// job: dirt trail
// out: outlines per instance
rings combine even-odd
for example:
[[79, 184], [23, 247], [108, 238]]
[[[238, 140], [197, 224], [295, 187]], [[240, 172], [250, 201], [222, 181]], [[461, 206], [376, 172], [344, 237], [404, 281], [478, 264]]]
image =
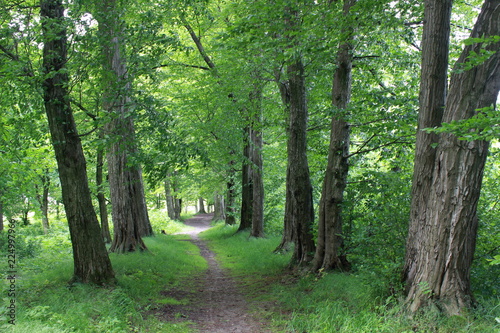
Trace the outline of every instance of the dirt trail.
[[193, 277], [193, 281], [187, 281], [186, 285], [191, 285], [190, 291], [171, 290], [163, 294], [168, 297], [189, 299], [189, 305], [168, 305], [162, 309], [162, 316], [168, 320], [178, 320], [184, 318], [195, 323], [195, 328], [201, 332], [214, 333], [225, 333], [229, 332], [240, 333], [250, 333], [269, 332], [264, 325], [249, 314], [248, 305], [232, 278], [222, 269], [215, 258], [215, 254], [208, 248], [205, 242], [198, 237], [199, 233], [209, 228], [213, 214], [200, 214], [186, 221], [185, 224], [194, 227], [192, 231], [183, 234], [189, 234], [193, 239], [189, 240], [200, 248], [200, 254], [207, 260], [208, 268], [204, 275], [197, 277]]

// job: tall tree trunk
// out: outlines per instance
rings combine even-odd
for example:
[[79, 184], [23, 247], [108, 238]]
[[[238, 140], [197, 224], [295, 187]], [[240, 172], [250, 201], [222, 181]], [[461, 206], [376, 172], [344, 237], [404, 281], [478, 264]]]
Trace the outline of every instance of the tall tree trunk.
[[[348, 171], [348, 162], [350, 139], [350, 125], [347, 120], [347, 108], [351, 97], [352, 47], [352, 27], [343, 28], [341, 36], [347, 36], [345, 41], [340, 44], [337, 56], [337, 68], [334, 75], [332, 91], [332, 102], [335, 112], [331, 124], [331, 132], [327, 166], [323, 183], [319, 212], [318, 238], [315, 256], [313, 262], [313, 270], [348, 270], [350, 266], [344, 254], [340, 253], [343, 244], [342, 227], [342, 208], [344, 197], [344, 191], [347, 183]], [[343, 13], [346, 18], [349, 14], [350, 8], [355, 4], [356, 0], [344, 0]]]
[[438, 135], [434, 133], [428, 133], [422, 129], [437, 127], [441, 125], [446, 98], [449, 43], [451, 10], [452, 6], [452, 0], [425, 0], [424, 5], [424, 26], [421, 46], [422, 50], [420, 93], [419, 100], [420, 108], [419, 112], [413, 175], [409, 230], [406, 246], [405, 265], [403, 272], [403, 280], [408, 282], [413, 280], [416, 273], [415, 262], [418, 250], [417, 243], [423, 236], [426, 212], [428, 207], [429, 192], [433, 181], [433, 173], [435, 166], [436, 149], [434, 147], [438, 142]]
[[111, 146], [108, 153], [108, 168], [114, 230], [114, 236], [110, 251], [119, 253], [145, 249], [146, 247], [141, 237], [153, 235], [148, 215], [143, 185], [142, 173], [140, 166], [130, 161], [129, 157], [137, 154], [137, 148], [135, 142], [135, 132], [132, 113], [131, 89], [126, 67], [126, 62], [122, 54], [122, 33], [119, 18], [119, 11], [115, 0], [105, 0], [96, 14], [99, 25], [99, 31], [104, 59], [104, 70], [103, 83], [107, 88], [103, 103], [104, 109], [108, 111], [110, 120], [106, 126], [106, 130], [112, 139]]
[[247, 125], [244, 130], [244, 147], [243, 151], [242, 174], [242, 198], [240, 216], [240, 223], [238, 231], [241, 231], [251, 229], [252, 225], [253, 192], [252, 159], [251, 129], [251, 126]]
[[[477, 233], [477, 205], [479, 198], [484, 167], [488, 151], [488, 142], [479, 140], [469, 142], [460, 140], [453, 133], [440, 134], [435, 156], [431, 185], [427, 193], [428, 198], [426, 209], [419, 216], [419, 238], [410, 238], [414, 252], [407, 256], [406, 270], [407, 302], [412, 312], [430, 303], [435, 304], [450, 315], [458, 314], [472, 305], [473, 297], [470, 286], [470, 269], [473, 258]], [[466, 46], [457, 62], [450, 80], [450, 87], [442, 122], [448, 122], [464, 120], [477, 115], [482, 108], [494, 106], [500, 89], [500, 42], [487, 44], [477, 43]], [[485, 0], [473, 30], [471, 37], [480, 38], [500, 35], [500, 0]], [[467, 70], [463, 69], [464, 64], [470, 61], [469, 57], [474, 51], [477, 55], [481, 49], [493, 52], [490, 58]]]
[[286, 184], [289, 195], [287, 204], [289, 209], [285, 218], [290, 220], [290, 224], [294, 231], [294, 251], [292, 259], [292, 265], [300, 265], [309, 263], [313, 258], [315, 250], [315, 246], [312, 235], [312, 227], [314, 220], [314, 212], [312, 191], [307, 156], [307, 121], [308, 115], [307, 108], [305, 78], [304, 67], [301, 59], [297, 58], [292, 64], [288, 65], [287, 70], [290, 87], [290, 114], [289, 135], [287, 147], [289, 172], [288, 183]]
[[226, 211], [225, 213], [226, 219], [225, 221], [227, 225], [234, 225], [236, 222], [235, 213], [236, 215], [235, 206], [236, 197], [235, 190], [235, 171], [233, 167], [235, 162], [231, 160], [230, 165], [229, 174], [227, 184], [227, 192]]
[[44, 103], [57, 162], [62, 191], [63, 200], [69, 227], [72, 244], [74, 263], [73, 282], [92, 283], [100, 285], [114, 282], [114, 273], [103, 241], [101, 237], [98, 220], [93, 209], [86, 171], [86, 163], [76, 126], [70, 106], [68, 90], [69, 84], [69, 77], [65, 67], [67, 60], [67, 47], [64, 8], [60, 0], [42, 0], [40, 4], [43, 36], [43, 68], [44, 74], [43, 89]]
[[[291, 208], [289, 204], [291, 200], [291, 194], [287, 185], [285, 195], [285, 203], [284, 226], [281, 243], [278, 246], [274, 251], [276, 253], [289, 251], [293, 242], [295, 236], [295, 232], [291, 224], [291, 220], [287, 218], [292, 213], [290, 210]], [[283, 74], [279, 71], [275, 72], [275, 77], [280, 93], [281, 98], [285, 109], [285, 114], [288, 116], [286, 130], [288, 138], [290, 135], [289, 122], [290, 112], [290, 86], [288, 80], [283, 81], [280, 79]], [[289, 178], [290, 174], [290, 165], [287, 164], [286, 177], [286, 185], [290, 182]]]
[[[99, 208], [99, 212], [101, 224], [101, 233], [105, 243], [111, 243], [111, 236], [109, 227], [108, 214], [106, 199], [104, 193], [103, 171], [104, 165], [104, 151], [102, 148], [98, 148], [97, 152], [96, 165], [96, 176], [97, 196]], [[102, 129], [99, 134], [100, 139], [104, 139], [104, 134]]]
[[262, 87], [257, 83], [250, 97], [252, 107], [251, 114], [251, 143], [252, 147], [251, 154], [252, 180], [252, 224], [251, 237], [264, 237], [264, 194], [263, 171], [263, 164], [262, 151], [263, 147], [262, 118]]
[[42, 215], [42, 225], [44, 234], [47, 234], [50, 228], [48, 216], [48, 205], [49, 201], [48, 201], [50, 185], [50, 181], [49, 170], [44, 170], [42, 175], [40, 177], [42, 186], [41, 193], [39, 192], [40, 190], [37, 185], [37, 195], [36, 195]]

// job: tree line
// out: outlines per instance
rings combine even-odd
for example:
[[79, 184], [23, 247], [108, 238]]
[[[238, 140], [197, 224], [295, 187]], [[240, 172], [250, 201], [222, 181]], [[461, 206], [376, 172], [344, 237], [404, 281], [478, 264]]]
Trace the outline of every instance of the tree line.
[[[386, 169], [393, 179], [409, 179], [407, 209], [404, 258], [399, 269], [405, 290], [407, 307], [413, 312], [432, 303], [449, 314], [457, 314], [474, 304], [470, 278], [479, 227], [478, 205], [491, 140], [497, 140], [495, 107], [500, 89], [500, 2], [496, 0], [473, 3], [427, 0], [421, 4], [370, 0], [316, 1], [181, 1], [162, 3], [115, 1], [82, 1], [66, 4], [59, 0], [13, 2], [2, 1], [0, 76], [2, 106], [0, 216], [12, 216], [21, 201], [29, 205], [31, 195], [40, 207], [45, 232], [50, 228], [47, 216], [50, 185], [58, 181], [72, 242], [74, 261], [73, 282], [109, 284], [115, 280], [105, 243], [111, 242], [109, 251], [121, 253], [147, 249], [141, 238], [154, 235], [148, 218], [147, 193], [159, 188], [164, 191], [169, 218], [180, 219], [183, 195], [212, 197], [217, 218], [250, 232], [251, 237], [264, 237], [269, 220], [281, 219], [282, 241], [275, 252], [293, 250], [291, 265], [316, 272], [352, 269], [352, 210], [354, 203], [369, 200], [366, 193], [350, 191], [356, 183], [372, 186], [362, 172], [366, 164]], [[108, 200], [112, 210], [112, 238], [108, 225]], [[92, 161], [94, 179], [89, 179], [88, 158]], [[98, 207], [100, 223], [93, 208]]]

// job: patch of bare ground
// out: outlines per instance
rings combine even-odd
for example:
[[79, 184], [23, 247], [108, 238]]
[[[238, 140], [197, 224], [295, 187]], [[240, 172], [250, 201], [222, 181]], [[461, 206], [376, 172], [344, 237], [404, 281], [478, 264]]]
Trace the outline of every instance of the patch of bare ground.
[[198, 236], [200, 232], [210, 228], [210, 224], [213, 214], [200, 214], [184, 222], [195, 229], [187, 233], [191, 236], [190, 241], [200, 248], [200, 254], [207, 260], [208, 268], [201, 276], [194, 276], [183, 284], [181, 288], [167, 290], [161, 293], [166, 298], [172, 299], [172, 304], [167, 304], [156, 310], [155, 315], [164, 320], [171, 321], [187, 321], [192, 322], [194, 331], [212, 333], [226, 333], [230, 332], [239, 333], [248, 333], [271, 332], [262, 321], [253, 316], [249, 310], [249, 305], [234, 280], [219, 264], [214, 254]]

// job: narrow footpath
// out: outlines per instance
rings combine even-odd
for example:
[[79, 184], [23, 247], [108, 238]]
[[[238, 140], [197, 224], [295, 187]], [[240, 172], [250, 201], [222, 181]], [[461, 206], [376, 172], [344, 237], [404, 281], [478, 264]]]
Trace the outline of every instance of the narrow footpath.
[[260, 322], [249, 313], [248, 305], [242, 294], [238, 289], [235, 282], [218, 263], [213, 252], [208, 248], [205, 242], [199, 238], [198, 234], [209, 228], [213, 214], [200, 214], [184, 222], [195, 229], [185, 233], [191, 236], [190, 241], [200, 248], [200, 253], [207, 262], [208, 268], [204, 275], [195, 277], [190, 281], [186, 281], [186, 286], [190, 286], [190, 291], [183, 290], [172, 290], [165, 292], [165, 296], [188, 299], [190, 304], [184, 305], [168, 305], [163, 310], [163, 317], [167, 320], [177, 320], [182, 319], [194, 322], [195, 327], [199, 332], [216, 333], [250, 333], [271, 332], [266, 329], [264, 324]]

